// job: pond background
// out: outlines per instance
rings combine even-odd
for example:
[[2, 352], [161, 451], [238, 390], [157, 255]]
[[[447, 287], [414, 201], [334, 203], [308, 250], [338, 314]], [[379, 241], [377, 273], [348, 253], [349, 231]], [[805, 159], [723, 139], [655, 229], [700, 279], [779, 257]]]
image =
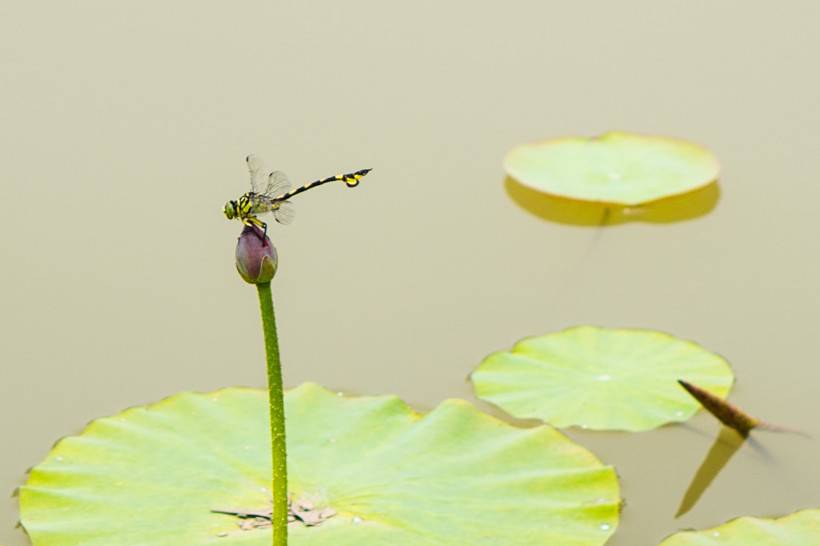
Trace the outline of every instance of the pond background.
[[[696, 341], [730, 359], [739, 381], [730, 399], [761, 417], [819, 435], [817, 342], [820, 269], [817, 214], [820, 195], [818, 3], [646, 2], [509, 2], [483, 5], [467, 2], [221, 3], [6, 3], [0, 6], [2, 227], [0, 383], [0, 494], [10, 493], [58, 437], [79, 431], [87, 421], [184, 390], [209, 390], [236, 384], [264, 386], [265, 376], [256, 295], [234, 272], [233, 248], [240, 226], [221, 217], [222, 203], [246, 191], [245, 154], [255, 152], [299, 182], [365, 166], [375, 168], [356, 191], [333, 185], [299, 197], [294, 225], [270, 227], [281, 258], [274, 286], [287, 385], [311, 380], [335, 389], [369, 394], [396, 393], [418, 408], [429, 409], [447, 397], [473, 398], [465, 377], [488, 353], [510, 347], [517, 339], [580, 324], [654, 328]], [[682, 137], [710, 146], [721, 161], [720, 200], [711, 214], [668, 225], [634, 222], [598, 229], [546, 221], [516, 206], [505, 190], [501, 159], [513, 145], [554, 136], [597, 134], [614, 129]], [[820, 447], [815, 439], [762, 433], [738, 451], [691, 512], [675, 520], [676, 507], [719, 431], [711, 416], [700, 415], [688, 424], [639, 434], [567, 432], [619, 471], [627, 507], [612, 546], [653, 545], [678, 528], [712, 526], [739, 515], [774, 515], [820, 505]], [[16, 500], [5, 499], [0, 508], [0, 544], [26, 545], [16, 523]]]

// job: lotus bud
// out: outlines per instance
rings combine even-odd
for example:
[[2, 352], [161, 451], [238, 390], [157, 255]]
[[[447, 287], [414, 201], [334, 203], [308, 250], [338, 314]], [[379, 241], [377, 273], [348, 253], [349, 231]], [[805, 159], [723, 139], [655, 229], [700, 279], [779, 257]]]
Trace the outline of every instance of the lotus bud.
[[257, 227], [245, 226], [237, 241], [236, 252], [236, 268], [241, 277], [247, 282], [253, 284], [269, 283], [275, 275], [278, 265], [278, 254], [272, 243], [265, 233]]

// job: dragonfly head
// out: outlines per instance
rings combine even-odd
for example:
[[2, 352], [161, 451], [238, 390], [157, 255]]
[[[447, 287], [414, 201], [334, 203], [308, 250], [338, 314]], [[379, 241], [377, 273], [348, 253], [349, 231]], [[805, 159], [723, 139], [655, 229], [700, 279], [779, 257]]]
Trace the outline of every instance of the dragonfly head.
[[231, 200], [226, 203], [224, 207], [223, 212], [230, 221], [238, 216], [238, 204], [236, 200]]

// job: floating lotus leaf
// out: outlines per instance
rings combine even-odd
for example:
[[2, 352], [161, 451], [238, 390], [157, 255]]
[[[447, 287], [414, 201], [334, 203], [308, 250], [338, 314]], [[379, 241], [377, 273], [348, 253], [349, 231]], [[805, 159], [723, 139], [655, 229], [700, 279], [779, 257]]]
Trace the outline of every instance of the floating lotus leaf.
[[692, 191], [716, 180], [720, 167], [713, 154], [701, 146], [686, 141], [654, 136], [646, 136], [620, 132], [610, 132], [598, 137], [588, 138], [577, 137], [563, 138], [519, 146], [510, 151], [503, 162], [508, 174], [522, 184], [538, 191], [579, 200], [626, 205], [636, 205]]
[[[418, 414], [396, 397], [341, 397], [315, 385], [306, 384], [286, 394], [291, 495], [308, 500], [321, 514], [310, 528], [296, 521], [289, 526], [293, 546], [531, 546], [536, 544], [603, 545], [617, 525], [620, 503], [616, 473], [553, 428], [518, 429], [483, 414], [464, 401], [446, 401], [427, 415]], [[237, 516], [210, 512], [213, 508], [236, 507], [249, 511], [269, 509], [270, 456], [266, 394], [259, 390], [231, 388], [208, 394], [182, 393], [150, 406], [136, 408], [91, 423], [81, 435], [63, 439], [33, 471], [20, 493], [21, 521], [36, 546], [105, 546], [270, 545], [270, 528], [239, 529]]]
[[746, 517], [738, 518], [718, 527], [702, 531], [687, 531], [674, 534], [663, 541], [660, 546], [820, 546], [820, 510], [805, 510], [777, 519]]
[[529, 338], [517, 343], [511, 351], [495, 353], [486, 358], [471, 375], [477, 397], [491, 402], [518, 418], [537, 418], [560, 427], [577, 425], [586, 428], [638, 431], [651, 429], [667, 423], [688, 420], [701, 406], [678, 383], [679, 379], [687, 380], [722, 398], [726, 397], [733, 381], [731, 369], [724, 359], [691, 342], [652, 330], [618, 329], [581, 326], [544, 336]]

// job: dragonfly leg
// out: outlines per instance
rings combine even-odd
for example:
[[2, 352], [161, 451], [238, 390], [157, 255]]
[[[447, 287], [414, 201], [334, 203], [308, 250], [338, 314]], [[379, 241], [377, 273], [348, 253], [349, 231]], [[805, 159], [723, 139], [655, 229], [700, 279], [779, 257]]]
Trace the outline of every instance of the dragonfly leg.
[[[260, 241], [264, 242], [266, 237], [267, 231], [267, 223], [264, 222], [253, 216], [244, 219], [242, 223], [249, 227], [257, 228], [253, 230], [255, 235], [260, 239]], [[259, 230], [262, 230], [263, 234], [259, 236]]]
[[[254, 226], [258, 229], [254, 231], [262, 242], [264, 242], [267, 236], [267, 227], [268, 227], [267, 223], [262, 221], [255, 217], [253, 217], [252, 221]], [[260, 236], [257, 230], [262, 230], [263, 234]]]

